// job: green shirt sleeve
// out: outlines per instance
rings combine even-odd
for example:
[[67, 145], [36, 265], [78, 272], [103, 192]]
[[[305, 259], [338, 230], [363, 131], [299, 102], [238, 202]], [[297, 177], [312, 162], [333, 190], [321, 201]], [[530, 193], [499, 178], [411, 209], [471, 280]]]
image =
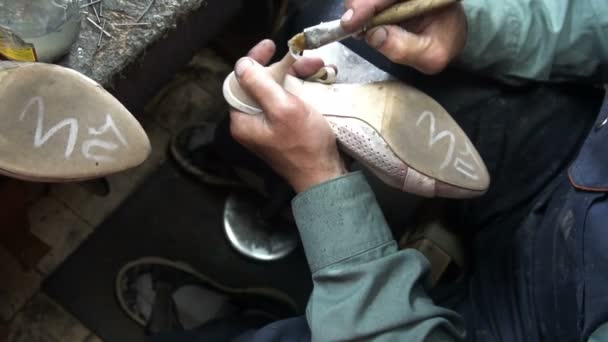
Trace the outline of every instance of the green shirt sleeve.
[[604, 342], [608, 341], [608, 323], [605, 323], [602, 325], [597, 329], [595, 331], [590, 337], [588, 341], [589, 342]]
[[463, 0], [468, 23], [468, 35], [466, 47], [459, 61], [467, 68], [509, 79], [534, 79], [544, 81], [561, 81], [565, 80], [588, 81], [600, 83], [608, 81], [608, 0]]
[[423, 281], [429, 265], [425, 257], [415, 250], [405, 250], [399, 251], [371, 189], [361, 173], [353, 173], [320, 185], [298, 195], [293, 202], [294, 213], [313, 278], [314, 288], [307, 307], [306, 315], [312, 334], [313, 341], [349, 341], [353, 340], [394, 341], [460, 341], [465, 337], [464, 325], [460, 316], [452, 311], [435, 305], [425, 292]]

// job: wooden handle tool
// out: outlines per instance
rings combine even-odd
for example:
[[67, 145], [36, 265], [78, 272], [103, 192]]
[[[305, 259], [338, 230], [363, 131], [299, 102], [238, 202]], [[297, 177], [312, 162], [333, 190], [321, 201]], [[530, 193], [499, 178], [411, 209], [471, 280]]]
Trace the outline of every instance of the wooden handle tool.
[[409, 0], [392, 6], [373, 17], [365, 26], [363, 30], [353, 33], [348, 33], [343, 30], [340, 20], [336, 20], [310, 27], [292, 38], [289, 42], [289, 46], [292, 52], [297, 53], [307, 49], [314, 49], [330, 43], [342, 40], [351, 36], [381, 25], [385, 25], [396, 24], [426, 14], [430, 12], [459, 2], [461, 0]]
[[428, 13], [437, 9], [452, 5], [460, 0], [411, 0], [396, 4], [381, 12], [372, 18], [366, 26], [366, 30], [381, 25], [386, 25], [397, 24], [402, 22]]

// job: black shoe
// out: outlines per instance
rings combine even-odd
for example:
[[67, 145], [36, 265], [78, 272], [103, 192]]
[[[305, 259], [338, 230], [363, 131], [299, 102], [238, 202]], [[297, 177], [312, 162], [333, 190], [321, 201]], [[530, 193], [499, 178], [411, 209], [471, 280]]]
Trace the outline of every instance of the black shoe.
[[253, 190], [262, 195], [266, 194], [263, 176], [259, 175], [247, 168], [238, 166], [235, 162], [230, 162], [230, 156], [222, 156], [222, 154], [237, 153], [241, 150], [235, 150], [221, 146], [215, 142], [218, 124], [204, 124], [185, 128], [171, 141], [170, 151], [173, 158], [181, 168], [185, 172], [207, 185]]
[[147, 257], [129, 263], [120, 270], [116, 279], [116, 294], [119, 304], [128, 316], [141, 325], [146, 327], [146, 332], [150, 334], [191, 329], [216, 319], [236, 314], [249, 316], [255, 319], [270, 322], [295, 316], [297, 312], [297, 306], [291, 298], [282, 292], [271, 288], [233, 288], [222, 285], [197, 271], [187, 264], [156, 257]]

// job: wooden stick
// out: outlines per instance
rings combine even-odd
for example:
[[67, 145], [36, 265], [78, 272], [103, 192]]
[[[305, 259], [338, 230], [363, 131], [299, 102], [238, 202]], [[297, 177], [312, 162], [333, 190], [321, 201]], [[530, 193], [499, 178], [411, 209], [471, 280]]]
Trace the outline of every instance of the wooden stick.
[[[381, 25], [397, 24], [413, 18], [456, 3], [461, 0], [409, 0], [392, 6], [374, 17], [364, 26], [363, 30], [358, 32], [363, 32], [374, 27]], [[353, 35], [351, 32], [346, 32], [342, 27], [340, 19], [323, 23], [307, 28], [301, 33], [293, 37], [288, 43], [290, 50], [296, 54], [306, 49], [311, 49], [318, 48], [324, 45], [344, 39]]]
[[456, 3], [461, 0], [410, 0], [392, 6], [372, 18], [366, 26], [367, 29], [382, 25], [386, 25], [397, 24], [407, 20], [427, 13], [431, 11], [451, 5]]

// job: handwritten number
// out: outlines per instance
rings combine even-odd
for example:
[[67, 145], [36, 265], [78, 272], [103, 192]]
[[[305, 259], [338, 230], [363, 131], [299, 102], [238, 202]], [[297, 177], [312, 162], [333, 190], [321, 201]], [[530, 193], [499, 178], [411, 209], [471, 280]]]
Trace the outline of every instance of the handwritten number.
[[119, 130], [118, 129], [114, 122], [112, 118], [109, 114], [106, 114], [106, 123], [98, 129], [91, 127], [89, 129], [89, 134], [92, 135], [96, 136], [101, 135], [105, 133], [109, 130], [111, 130], [122, 144], [126, 147], [128, 144], [126, 140]]
[[424, 111], [421, 115], [415, 124], [419, 127], [426, 117], [430, 121], [429, 126], [429, 140], [428, 145], [430, 149], [439, 141], [445, 138], [449, 138], [449, 143], [448, 150], [445, 157], [443, 162], [440, 166], [440, 169], [443, 169], [448, 166], [453, 158], [454, 151], [456, 142], [455, 137], [453, 133], [445, 130], [435, 134], [436, 128], [436, 122], [435, 117], [433, 113], [429, 111]]
[[41, 97], [34, 97], [28, 103], [23, 111], [20, 115], [20, 122], [24, 119], [29, 110], [33, 105], [37, 105], [37, 123], [34, 140], [34, 146], [38, 148], [43, 145], [60, 130], [65, 127], [69, 127], [69, 132], [68, 141], [66, 145], [65, 155], [66, 159], [70, 158], [73, 152], [75, 146], [78, 133], [78, 122], [72, 118], [66, 119], [51, 128], [43, 136], [42, 132], [44, 128], [44, 120], [45, 112], [44, 103]]
[[455, 160], [454, 165], [455, 169], [464, 175], [474, 180], [478, 180], [480, 176], [476, 175], [475, 168], [468, 163], [461, 159], [461, 158], [457, 157]]
[[[114, 158], [107, 156], [97, 155], [90, 152], [91, 148], [95, 147], [104, 149], [108, 151], [115, 151], [118, 147], [118, 145], [114, 143], [99, 139], [93, 138], [94, 139], [89, 139], [83, 142], [82, 148], [82, 152], [85, 158], [94, 160], [100, 162], [109, 162], [114, 161]], [[91, 136], [99, 136], [109, 131], [113, 132], [117, 139], [126, 147], [128, 143], [115, 124], [111, 116], [107, 113], [106, 118], [106, 122], [98, 128], [93, 127], [89, 127], [88, 131]]]
[[108, 156], [98, 155], [91, 153], [91, 148], [95, 147], [104, 149], [108, 151], [113, 151], [117, 149], [118, 145], [114, 143], [102, 140], [96, 139], [89, 139], [84, 142], [82, 146], [82, 152], [85, 158], [97, 161], [98, 162], [110, 162], [116, 160], [113, 158]]
[[[451, 164], [456, 170], [465, 176], [478, 181], [477, 169], [481, 168], [481, 164], [473, 152], [472, 146], [465, 140], [464, 150], [458, 152], [461, 157], [454, 158], [454, 156], [456, 141], [455, 135], [450, 131], [444, 130], [436, 134], [436, 121], [434, 113], [426, 111], [421, 114], [416, 123], [418, 128], [426, 118], [429, 122], [429, 137], [428, 146], [431, 150], [436, 143], [443, 139], [449, 139], [449, 144], [447, 152], [443, 161], [439, 169], [443, 169]], [[472, 159], [475, 165], [473, 165], [464, 159], [466, 157]]]
[[[69, 134], [65, 152], [65, 158], [70, 160], [76, 145], [78, 136], [79, 126], [78, 121], [74, 118], [68, 118], [63, 120], [43, 134], [45, 117], [45, 105], [42, 97], [34, 97], [28, 103], [18, 118], [22, 122], [34, 106], [37, 117], [37, 121], [34, 139], [34, 147], [39, 148], [45, 144], [63, 128], [69, 127]], [[118, 149], [119, 145], [113, 142], [97, 138], [86, 139], [82, 144], [82, 153], [85, 158], [100, 162], [110, 162], [116, 160], [112, 157], [92, 153], [92, 148], [101, 149], [112, 152]], [[100, 136], [108, 132], [112, 132], [117, 140], [127, 148], [128, 143], [114, 122], [110, 114], [106, 114], [105, 123], [98, 127], [89, 127], [88, 134], [93, 137]]]

